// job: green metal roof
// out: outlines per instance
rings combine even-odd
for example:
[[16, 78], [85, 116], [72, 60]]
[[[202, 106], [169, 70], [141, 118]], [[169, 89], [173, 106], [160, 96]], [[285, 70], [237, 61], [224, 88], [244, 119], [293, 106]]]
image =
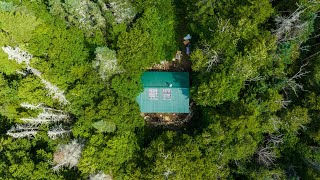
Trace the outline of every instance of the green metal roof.
[[148, 113], [189, 113], [189, 72], [145, 72], [142, 76], [142, 80], [144, 91], [136, 98], [138, 103], [139, 103], [141, 112]]
[[144, 87], [168, 87], [168, 83], [171, 83], [173, 88], [189, 88], [189, 73], [187, 72], [144, 72], [142, 76], [142, 82]]

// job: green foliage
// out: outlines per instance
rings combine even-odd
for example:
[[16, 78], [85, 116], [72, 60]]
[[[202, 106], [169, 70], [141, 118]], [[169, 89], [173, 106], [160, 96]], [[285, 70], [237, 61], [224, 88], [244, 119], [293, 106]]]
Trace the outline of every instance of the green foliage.
[[132, 74], [126, 73], [116, 76], [112, 81], [112, 87], [117, 93], [120, 96], [128, 98], [133, 99], [142, 91], [142, 87], [141, 80], [140, 81], [141, 74]]
[[[157, 6], [157, 3], [151, 3], [150, 6], [146, 6], [143, 10], [142, 17], [140, 17], [130, 30], [126, 32], [122, 32], [119, 36], [117, 44], [118, 50], [118, 56], [119, 63], [124, 69], [126, 73], [116, 76], [112, 81], [112, 87], [119, 95], [127, 98], [134, 99], [142, 89], [140, 79], [141, 74], [149, 67], [157, 63], [166, 58], [170, 58], [171, 59], [174, 49], [171, 45], [174, 40], [175, 33], [174, 32], [174, 16], [173, 7], [170, 1], [165, 1], [164, 4], [167, 9], [163, 12], [163, 6]], [[141, 8], [140, 4], [141, 2], [136, 2]]]
[[280, 179], [284, 179], [286, 178], [285, 173], [282, 169], [278, 168], [280, 169], [273, 169], [271, 170], [267, 169], [263, 169], [256, 171], [252, 171], [252, 174], [250, 176], [251, 178], [256, 179], [262, 180], [269, 179], [273, 179], [277, 178]]
[[310, 119], [308, 115], [308, 110], [305, 108], [298, 107], [294, 107], [291, 111], [288, 111], [286, 115], [283, 117], [284, 121], [283, 128], [288, 131], [291, 132], [295, 132], [297, 133], [299, 129], [304, 127], [304, 125], [310, 122]]
[[83, 152], [81, 160], [79, 164], [79, 168], [84, 174], [88, 174], [96, 172], [101, 170], [104, 172], [109, 173], [109, 172], [113, 175], [117, 175], [118, 171], [125, 166], [126, 163], [132, 160], [135, 152], [138, 148], [136, 141], [136, 137], [135, 137], [134, 133], [128, 132], [124, 132], [123, 134], [114, 136], [115, 137], [104, 136], [101, 134], [92, 136], [90, 139]]
[[116, 23], [129, 23], [132, 21], [136, 14], [135, 9], [132, 5], [129, 0], [110, 0], [109, 5], [110, 3], [111, 9], [112, 13], [113, 11], [114, 18]]
[[32, 33], [36, 28], [38, 26], [41, 24], [41, 21], [36, 18], [35, 16], [29, 13], [23, 12], [19, 12], [19, 11], [14, 13], [12, 12], [6, 12], [0, 11], [0, 27], [3, 31], [0, 33], [5, 33], [10, 35], [11, 38], [9, 42], [5, 42], [5, 44], [8, 44], [25, 43], [32, 39]]
[[54, 15], [59, 16], [63, 19], [67, 20], [68, 24], [77, 26], [78, 28], [83, 29], [87, 37], [94, 36], [98, 36], [101, 40], [106, 28], [106, 20], [103, 16], [104, 11], [101, 11], [99, 4], [92, 2], [89, 0], [78, 1], [76, 0], [68, 0], [64, 1], [56, 0], [50, 0], [49, 2], [50, 8], [50, 12]]
[[103, 133], [103, 132], [107, 132], [110, 133], [115, 131], [116, 129], [116, 125], [112, 122], [106, 121], [108, 122], [104, 121], [99, 121], [92, 124], [92, 126], [96, 129], [98, 130], [96, 131]]
[[0, 1], [0, 10], [2, 11], [11, 12], [9, 11], [14, 11], [16, 7], [14, 6], [12, 2], [10, 2]]
[[22, 139], [14, 140], [10, 138], [6, 138], [0, 137], [1, 148], [0, 165], [0, 176], [5, 177], [9, 179], [64, 179], [62, 175], [58, 175], [53, 173], [53, 172], [50, 168], [50, 166], [47, 162], [53, 154], [45, 152], [38, 147], [42, 142], [31, 141], [27, 139]]
[[[201, 179], [222, 178], [226, 177], [229, 173], [228, 168], [224, 167], [224, 162], [219, 163], [204, 153], [203, 152], [200, 144], [195, 142], [192, 138], [186, 135], [180, 136], [171, 132], [167, 132], [159, 137], [156, 141], [154, 141], [146, 151], [145, 157], [148, 161], [146, 162], [149, 166], [147, 170], [151, 172], [147, 178], [150, 179], [189, 179], [187, 178], [196, 179]], [[222, 169], [218, 171], [219, 164]], [[182, 165], [187, 163], [187, 166]], [[210, 149], [213, 151], [216, 149]]]
[[[197, 49], [191, 57], [193, 64], [192, 68], [196, 71], [197, 85], [192, 91], [196, 101], [201, 105], [208, 106], [215, 106], [221, 104], [226, 101], [237, 101], [240, 90], [244, 87], [245, 81], [258, 76], [258, 70], [272, 63], [272, 58], [269, 52], [276, 50], [275, 40], [269, 32], [259, 29], [260, 25], [264, 23], [271, 15], [273, 11], [271, 4], [267, 1], [262, 2], [258, 1], [250, 1], [250, 3], [242, 5], [235, 3], [230, 3], [238, 7], [233, 18], [227, 20], [228, 14], [216, 14], [213, 16], [215, 27], [211, 27], [207, 24], [195, 23], [195, 26], [201, 25], [213, 30], [200, 36], [203, 45]], [[197, 4], [203, 8], [212, 2], [207, 4]], [[248, 12], [257, 12], [259, 16], [253, 15]], [[217, 8], [225, 8], [218, 5]], [[193, 30], [197, 33], [198, 28]]]
[[[320, 24], [317, 16], [320, 6], [315, 0], [276, 1], [262, 0], [208, 0], [204, 1], [188, 0], [78, 0], [6, 0], [0, 2], [0, 47], [18, 47], [33, 56], [29, 64], [19, 64], [14, 60], [10, 60], [4, 50], [0, 51], [0, 178], [9, 179], [87, 179], [98, 173], [117, 179], [296, 179], [315, 179], [319, 177], [320, 147], [319, 115], [320, 111], [319, 30]], [[142, 90], [141, 74], [155, 64], [172, 58], [183, 36], [191, 33], [191, 56], [183, 56], [183, 61], [191, 61], [192, 67], [191, 77], [192, 119], [182, 126], [172, 126], [154, 127], [144, 121], [135, 99]], [[12, 138], [5, 132], [22, 123], [21, 118], [36, 117], [42, 110], [21, 108], [21, 102], [61, 110], [68, 116], [69, 122], [38, 126], [25, 123], [20, 133], [32, 129], [39, 129], [38, 134], [33, 138]], [[74, 138], [83, 139], [84, 146], [78, 167], [74, 169], [63, 169], [59, 172], [53, 172], [51, 161], [64, 155], [56, 151], [58, 144], [66, 144]], [[49, 96], [44, 80], [52, 85], [51, 91], [61, 91], [69, 103], [61, 104]], [[63, 128], [70, 131], [70, 135], [51, 140], [46, 133], [49, 129], [57, 132]], [[260, 162], [267, 156], [271, 157], [268, 165]], [[282, 34], [277, 33], [280, 27], [289, 25]], [[293, 17], [294, 12], [299, 12], [298, 17]]]
[[122, 72], [123, 71], [121, 67], [119, 67], [118, 62], [116, 58], [116, 52], [107, 48], [108, 47], [97, 47], [95, 53], [96, 53], [96, 57], [94, 63], [93, 61], [93, 66], [96, 70], [97, 68], [99, 73], [101, 77], [101, 78], [107, 80], [114, 75]]
[[127, 71], [143, 70], [148, 67], [149, 67], [155, 63], [158, 63], [169, 55], [171, 55], [172, 51], [169, 47], [170, 43], [174, 42], [174, 33], [173, 26], [172, 17], [165, 22], [162, 21], [161, 15], [158, 9], [154, 8], [148, 8], [144, 13], [142, 17], [138, 20], [133, 29], [120, 35], [118, 43], [120, 64], [124, 66]]

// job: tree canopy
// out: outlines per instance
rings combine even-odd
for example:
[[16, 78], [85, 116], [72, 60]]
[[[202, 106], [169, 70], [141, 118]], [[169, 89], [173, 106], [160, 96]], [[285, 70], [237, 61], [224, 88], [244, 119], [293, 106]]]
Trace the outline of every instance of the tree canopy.
[[[228, 0], [72, 0], [0, 0], [0, 179], [178, 179], [317, 179], [320, 175], [320, 127], [319, 123], [320, 103], [320, 21], [319, 17], [320, 3], [316, 0], [273, 1], [265, 0], [246, 0], [242, 1]], [[191, 120], [181, 126], [151, 126], [141, 114], [136, 98], [143, 90], [141, 75], [155, 65], [172, 61], [177, 51], [182, 51], [183, 58], [191, 67], [183, 70], [190, 71]], [[186, 55], [183, 37], [188, 34], [192, 36], [189, 46], [192, 55]]]

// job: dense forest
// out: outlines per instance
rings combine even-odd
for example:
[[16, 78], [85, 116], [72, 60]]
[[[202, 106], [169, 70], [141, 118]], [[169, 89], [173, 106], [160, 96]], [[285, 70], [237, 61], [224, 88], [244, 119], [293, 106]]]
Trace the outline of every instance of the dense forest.
[[[92, 179], [178, 179], [183, 180], [210, 179], [320, 179], [320, 0], [123, 0], [0, 0], [0, 179]], [[177, 50], [184, 51], [183, 38], [187, 33], [192, 36], [191, 56], [187, 58], [192, 63], [190, 96], [192, 103], [193, 118], [185, 125], [173, 128], [162, 126], [154, 127], [146, 124], [135, 98], [142, 91], [141, 76], [149, 67], [164, 60], [171, 60]]]

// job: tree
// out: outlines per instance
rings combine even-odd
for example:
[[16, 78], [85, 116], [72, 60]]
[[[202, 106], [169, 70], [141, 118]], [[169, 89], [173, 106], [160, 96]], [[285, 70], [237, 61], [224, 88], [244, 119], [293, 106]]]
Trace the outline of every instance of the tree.
[[64, 145], [61, 145], [59, 146], [57, 151], [55, 152], [53, 162], [56, 164], [53, 168], [53, 170], [57, 171], [63, 167], [70, 167], [68, 168], [76, 167], [78, 164], [79, 160], [80, 160], [83, 147], [83, 143], [78, 140], [74, 140], [69, 143]]
[[116, 52], [106, 47], [97, 47], [95, 53], [96, 53], [96, 57], [94, 62], [93, 63], [93, 67], [98, 70], [98, 71], [100, 75], [103, 80], [108, 80], [114, 75], [123, 72], [122, 68], [120, 66], [119, 68], [118, 62], [116, 58]]
[[33, 127], [29, 125], [16, 125], [16, 127], [12, 127], [6, 134], [13, 137], [14, 138], [22, 138], [26, 137], [30, 138], [34, 138], [35, 136], [38, 132], [38, 127]]
[[[192, 90], [194, 98], [200, 105], [207, 106], [216, 106], [228, 101], [234, 101], [238, 99], [238, 95], [244, 87], [246, 81], [258, 76], [258, 71], [272, 64], [272, 57], [269, 52], [276, 50], [276, 41], [268, 31], [260, 30], [259, 26], [263, 24], [272, 15], [273, 11], [272, 7], [269, 1], [251, 1], [240, 5], [236, 2], [227, 4], [230, 6], [235, 6], [235, 14], [229, 19], [231, 12], [225, 10], [225, 5], [221, 5], [226, 2], [216, 2], [216, 6], [212, 10], [220, 13], [213, 14], [211, 19], [206, 13], [210, 14], [211, 12], [200, 11], [199, 16], [193, 17], [198, 20], [193, 23], [194, 29], [194, 33], [200, 34], [200, 39], [199, 46], [191, 56], [192, 68], [196, 72], [197, 84]], [[215, 3], [211, 0], [197, 3], [197, 10], [202, 10]], [[198, 30], [203, 31], [207, 33], [199, 33]], [[210, 24], [215, 24], [214, 28]], [[223, 10], [219, 10], [223, 7]]]
[[80, 0], [82, 1], [70, 0], [63, 1], [59, 0], [49, 0], [50, 9], [51, 13], [59, 16], [63, 19], [67, 19], [67, 23], [71, 26], [71, 25], [75, 25], [81, 29], [83, 29], [87, 37], [94, 36], [101, 36], [106, 29], [106, 20], [103, 16], [103, 13], [100, 8], [99, 4], [93, 2], [89, 0]]
[[154, 141], [152, 141], [149, 147], [145, 151], [145, 164], [148, 164], [148, 168], [143, 172], [148, 176], [145, 176], [149, 179], [184, 179], [188, 178], [197, 179], [223, 178], [228, 176], [229, 172], [227, 165], [225, 160], [221, 159], [224, 162], [218, 162], [219, 160], [215, 157], [210, 156], [214, 154], [219, 155], [218, 148], [210, 147], [211, 154], [207, 151], [201, 147], [201, 141], [197, 141], [191, 137], [187, 135], [180, 135], [173, 132], [166, 132]]
[[298, 106], [293, 108], [291, 109], [293, 110], [288, 111], [284, 117], [283, 118], [284, 123], [282, 127], [283, 129], [292, 133], [298, 133], [298, 132], [300, 129], [305, 130], [305, 124], [308, 124], [310, 121], [310, 119], [308, 115], [308, 110], [305, 108], [303, 108]]
[[8, 54], [8, 58], [11, 60], [16, 60], [18, 64], [20, 64], [24, 62], [27, 65], [31, 64], [30, 63], [31, 58], [32, 60], [32, 55], [28, 53], [27, 52], [22, 50], [18, 47], [13, 48], [9, 46], [5, 46], [7, 47], [2, 47], [2, 50], [6, 53]]
[[[14, 139], [10, 137], [3, 137], [1, 134], [0, 141], [0, 149], [1, 153], [0, 160], [0, 176], [5, 177], [11, 179], [48, 179], [52, 180], [56, 179], [60, 180], [65, 179], [62, 174], [56, 174], [51, 170], [51, 166], [48, 162], [52, 157], [51, 153], [47, 152], [40, 148], [42, 143], [41, 140], [33, 139], [34, 140], [26, 139]], [[46, 150], [51, 151], [52, 146], [46, 143]]]
[[115, 18], [115, 21], [118, 23], [127, 22], [125, 23], [130, 23], [133, 19], [134, 18], [136, 13], [135, 12], [135, 8], [131, 5], [130, 1], [126, 0], [122, 1], [118, 0], [111, 0], [109, 3], [111, 7], [111, 11], [112, 11]]
[[0, 9], [1, 11], [10, 12], [14, 11], [16, 8], [15, 4], [14, 6], [12, 2], [8, 2], [0, 1]]
[[98, 130], [96, 131], [103, 133], [103, 132], [107, 132], [111, 133], [115, 131], [116, 130], [116, 126], [115, 123], [111, 122], [101, 121], [103, 120], [96, 122], [91, 125], [96, 129]]
[[94, 175], [90, 175], [90, 180], [112, 180], [112, 177], [109, 175], [104, 174], [103, 172], [100, 172]]
[[82, 157], [79, 163], [79, 168], [83, 173], [88, 175], [98, 171], [108, 172], [112, 176], [118, 175], [121, 171], [125, 169], [126, 165], [134, 158], [135, 154], [139, 148], [138, 147], [137, 140], [135, 134], [131, 132], [125, 132], [125, 133], [111, 137], [109, 136], [105, 136], [102, 134], [93, 135], [90, 139], [88, 143], [83, 150]]
[[6, 41], [2, 42], [1, 46], [5, 45], [21, 43], [26, 43], [31, 40], [32, 36], [32, 34], [35, 30], [42, 23], [41, 20], [37, 19], [33, 14], [28, 12], [29, 11], [24, 11], [21, 9], [16, 8], [16, 9], [13, 8], [11, 12], [6, 12], [2, 11], [0, 12], [1, 26], [0, 26], [2, 30], [1, 34], [10, 33], [11, 38], [10, 40], [6, 38], [4, 39], [9, 41], [10, 42]]

